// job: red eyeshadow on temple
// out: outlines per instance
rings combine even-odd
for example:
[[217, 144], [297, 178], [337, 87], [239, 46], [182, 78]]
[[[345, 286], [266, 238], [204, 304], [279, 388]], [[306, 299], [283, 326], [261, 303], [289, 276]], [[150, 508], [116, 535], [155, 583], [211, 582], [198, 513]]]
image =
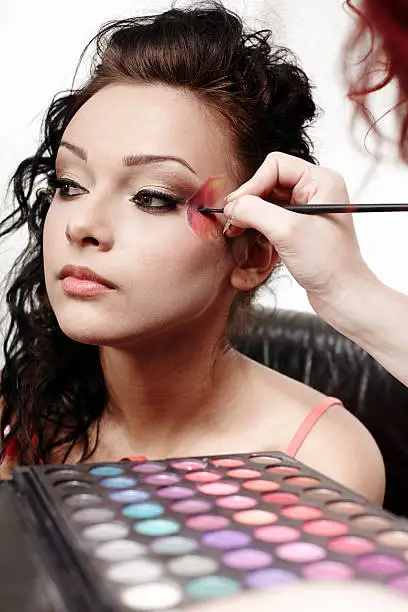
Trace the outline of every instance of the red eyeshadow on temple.
[[195, 234], [202, 238], [207, 238], [211, 240], [218, 240], [222, 235], [222, 226], [214, 213], [202, 214], [198, 209], [204, 207], [215, 208], [222, 198], [227, 195], [226, 184], [226, 179], [222, 176], [216, 176], [208, 179], [192, 197], [187, 200], [186, 205], [186, 211], [188, 223]]

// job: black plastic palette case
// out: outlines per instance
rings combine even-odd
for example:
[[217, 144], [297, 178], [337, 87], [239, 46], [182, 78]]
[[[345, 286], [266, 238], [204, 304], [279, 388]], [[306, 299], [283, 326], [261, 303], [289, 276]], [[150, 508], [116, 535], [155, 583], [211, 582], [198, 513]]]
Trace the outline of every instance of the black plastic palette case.
[[379, 582], [408, 596], [408, 521], [390, 515], [369, 502], [284, 454], [275, 452], [252, 454], [173, 459], [164, 461], [132, 462], [20, 468], [15, 471], [13, 486], [17, 494], [22, 515], [29, 525], [42, 559], [60, 592], [67, 610], [75, 612], [180, 610], [195, 603], [232, 595], [248, 589], [270, 588], [294, 584], [301, 580], [322, 581], [369, 580]]

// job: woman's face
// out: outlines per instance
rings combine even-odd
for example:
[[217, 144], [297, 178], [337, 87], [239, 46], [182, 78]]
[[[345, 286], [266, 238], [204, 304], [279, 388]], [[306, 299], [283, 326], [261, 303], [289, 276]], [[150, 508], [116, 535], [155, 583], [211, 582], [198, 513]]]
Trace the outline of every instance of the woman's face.
[[214, 316], [226, 315], [233, 293], [229, 276], [235, 264], [227, 248], [220, 221], [218, 238], [210, 240], [196, 235], [187, 223], [185, 205], [176, 203], [197, 190], [210, 176], [227, 174], [226, 192], [236, 187], [231, 176], [231, 143], [227, 133], [191, 93], [160, 85], [115, 84], [104, 88], [87, 101], [72, 119], [63, 136], [56, 163], [57, 180], [62, 181], [48, 211], [44, 229], [44, 263], [47, 292], [60, 326], [66, 335], [78, 341], [101, 345], [129, 346], [138, 339], [172, 329], [199, 324]]

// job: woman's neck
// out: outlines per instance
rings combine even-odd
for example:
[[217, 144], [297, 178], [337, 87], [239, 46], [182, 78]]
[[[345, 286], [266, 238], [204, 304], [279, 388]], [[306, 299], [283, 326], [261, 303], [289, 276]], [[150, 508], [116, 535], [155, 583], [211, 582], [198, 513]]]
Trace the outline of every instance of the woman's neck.
[[239, 374], [246, 361], [232, 349], [225, 349], [217, 342], [209, 343], [205, 335], [186, 336], [184, 331], [183, 337], [173, 337], [165, 342], [160, 337], [132, 352], [114, 348], [101, 348], [101, 361], [109, 398], [107, 409], [102, 420], [102, 435], [119, 438], [136, 453], [153, 457], [171, 455], [174, 449], [182, 447], [199, 436], [221, 433], [228, 419], [236, 398], [239, 394], [239, 383], [245, 378]]

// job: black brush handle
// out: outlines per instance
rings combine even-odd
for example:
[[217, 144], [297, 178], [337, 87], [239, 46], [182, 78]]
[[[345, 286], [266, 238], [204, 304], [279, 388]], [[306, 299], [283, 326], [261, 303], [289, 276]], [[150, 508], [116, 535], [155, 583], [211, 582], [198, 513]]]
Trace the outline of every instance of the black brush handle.
[[[322, 214], [345, 213], [378, 212], [397, 212], [408, 211], [408, 204], [402, 203], [383, 203], [381, 204], [359, 204], [355, 205], [347, 204], [322, 204], [300, 205], [283, 205], [280, 207], [286, 210], [303, 214]], [[198, 211], [204, 214], [209, 213], [223, 213], [225, 209], [219, 208], [207, 208], [199, 208]]]

